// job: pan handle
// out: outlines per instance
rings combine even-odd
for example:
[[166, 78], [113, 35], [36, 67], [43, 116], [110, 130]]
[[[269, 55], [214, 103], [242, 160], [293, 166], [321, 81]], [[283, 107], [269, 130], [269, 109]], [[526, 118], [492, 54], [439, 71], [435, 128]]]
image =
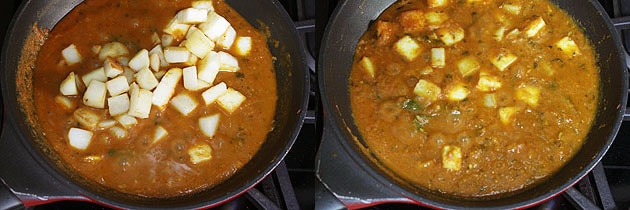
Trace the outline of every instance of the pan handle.
[[6, 184], [4, 184], [4, 181], [0, 179], [3, 183], [0, 183], [0, 209], [23, 209], [24, 207], [23, 203], [14, 195]]
[[[612, 21], [615, 28], [617, 29], [618, 33], [620, 33], [622, 29], [623, 30], [630, 30], [630, 16], [625, 17], [613, 18], [610, 20]], [[622, 42], [621, 44], [621, 48], [623, 49], [625, 56], [626, 64], [627, 68], [629, 68], [630, 70], [630, 55], [629, 55], [627, 50], [623, 44]]]

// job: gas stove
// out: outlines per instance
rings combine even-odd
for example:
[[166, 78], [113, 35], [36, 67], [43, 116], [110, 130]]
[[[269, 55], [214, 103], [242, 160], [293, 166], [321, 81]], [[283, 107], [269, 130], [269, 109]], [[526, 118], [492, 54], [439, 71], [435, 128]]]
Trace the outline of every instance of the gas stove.
[[[337, 4], [338, 0], [279, 0], [293, 19], [306, 47], [307, 62], [311, 75], [311, 89], [309, 109], [300, 134], [288, 155], [275, 171], [258, 185], [239, 197], [220, 206], [215, 209], [343, 209], [345, 200], [336, 196], [316, 176], [318, 153], [326, 152], [319, 149], [321, 143], [327, 140], [324, 134], [324, 118], [322, 113], [317, 80], [316, 63], [320, 41], [329, 17]], [[626, 111], [620, 132], [606, 155], [590, 174], [566, 192], [532, 208], [534, 209], [630, 209], [630, 112]], [[599, 0], [619, 29], [626, 48], [630, 48], [630, 0]], [[32, 207], [28, 209], [106, 209], [106, 207], [87, 202], [61, 201]], [[3, 36], [12, 14], [22, 0], [12, 0], [3, 2], [0, 34]], [[390, 203], [380, 203], [365, 208], [372, 209], [417, 209], [422, 208], [414, 205]], [[0, 208], [24, 208], [18, 202], [13, 205], [1, 206]], [[3, 197], [12, 195], [0, 193], [0, 204]]]

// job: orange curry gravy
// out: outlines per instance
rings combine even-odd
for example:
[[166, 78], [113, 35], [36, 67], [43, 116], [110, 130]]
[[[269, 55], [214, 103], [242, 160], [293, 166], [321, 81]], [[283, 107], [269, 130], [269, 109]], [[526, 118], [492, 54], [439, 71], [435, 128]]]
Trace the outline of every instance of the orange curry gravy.
[[[197, 191], [214, 186], [236, 173], [260, 148], [272, 126], [276, 103], [276, 79], [271, 55], [266, 43], [266, 38], [223, 1], [214, 1], [215, 11], [228, 20], [240, 36], [251, 36], [253, 45], [251, 52], [247, 57], [237, 56], [241, 70], [236, 73], [227, 72], [219, 73], [214, 83], [224, 82], [247, 97], [239, 109], [230, 115], [219, 107], [216, 103], [205, 106], [199, 90], [191, 94], [201, 104], [186, 118], [171, 106], [162, 111], [153, 106], [149, 119], [138, 119], [138, 124], [129, 130], [126, 138], [118, 139], [105, 130], [95, 130], [91, 143], [85, 151], [74, 149], [68, 143], [68, 130], [78, 124], [73, 117], [73, 112], [55, 104], [55, 97], [60, 95], [59, 84], [72, 70], [80, 76], [102, 65], [96, 54], [92, 53], [92, 46], [118, 41], [126, 45], [129, 49], [131, 56], [140, 50], [153, 48], [151, 36], [155, 32], [160, 32], [177, 11], [191, 6], [190, 0], [119, 0], [111, 1], [87, 0], [73, 10], [55, 26], [40, 52], [36, 65], [34, 80], [34, 93], [37, 116], [46, 138], [63, 160], [81, 175], [99, 184], [127, 193], [151, 197], [170, 197]], [[191, 164], [187, 149], [198, 142], [204, 142], [212, 147], [212, 159], [198, 164]], [[200, 131], [198, 118], [221, 112], [219, 126], [214, 138], [205, 137]], [[84, 59], [80, 64], [69, 66], [60, 63], [62, 50], [73, 42]], [[161, 125], [169, 132], [168, 136], [155, 144], [151, 144], [156, 125]], [[81, 103], [81, 96], [69, 97], [76, 106], [86, 108], [101, 114], [105, 118], [109, 115], [106, 109], [89, 108]], [[175, 94], [185, 91], [181, 79], [177, 86]]]
[[[421, 187], [440, 192], [465, 197], [479, 197], [507, 193], [528, 187], [550, 176], [567, 162], [579, 150], [596, 114], [599, 94], [599, 71], [595, 64], [596, 58], [589, 41], [566, 13], [545, 0], [501, 0], [479, 1], [469, 0], [447, 1], [450, 5], [431, 7], [427, 5], [434, 0], [406, 0], [395, 3], [376, 19], [358, 43], [351, 74], [349, 88], [354, 119], [368, 148], [387, 169]], [[396, 46], [403, 37], [408, 37], [419, 46], [416, 55], [407, 57]], [[433, 63], [433, 48], [444, 48], [445, 64]], [[517, 59], [502, 70], [490, 61], [513, 56]], [[579, 51], [560, 41], [565, 37], [571, 39]], [[539, 17], [546, 24], [537, 30], [534, 24]], [[364, 63], [366, 57], [370, 59], [372, 67]], [[463, 39], [456, 41], [460, 31]], [[372, 68], [374, 77], [368, 72]]]

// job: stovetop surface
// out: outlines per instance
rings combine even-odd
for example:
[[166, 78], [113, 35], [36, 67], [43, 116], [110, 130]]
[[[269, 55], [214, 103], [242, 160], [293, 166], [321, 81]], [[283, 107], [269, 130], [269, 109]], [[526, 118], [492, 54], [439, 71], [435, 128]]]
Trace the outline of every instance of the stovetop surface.
[[[284, 161], [286, 166], [294, 194], [300, 209], [319, 209], [342, 208], [341, 204], [324, 188], [315, 175], [315, 157], [321, 140], [323, 126], [316, 80], [311, 82], [312, 92], [309, 107], [309, 115], [296, 142]], [[315, 68], [319, 42], [327, 20], [338, 0], [280, 0], [304, 36], [307, 48], [313, 59], [308, 61], [312, 74], [312, 79], [316, 79]], [[616, 207], [620, 209], [630, 209], [630, 123], [625, 122], [622, 126], [614, 143], [602, 161], [603, 167]], [[62, 201], [28, 208], [33, 209], [106, 209], [106, 208], [92, 203], [69, 201]], [[599, 0], [612, 17], [630, 16], [630, 1], [626, 0]], [[9, 23], [11, 15], [22, 0], [9, 0], [2, 3], [0, 15], [0, 38], [3, 38]], [[262, 207], [252, 200], [252, 195], [243, 195], [232, 201], [218, 207], [215, 209], [258, 209]], [[576, 209], [565, 196], [560, 196], [534, 208], [543, 209]], [[383, 204], [371, 207], [369, 209], [418, 209], [418, 206], [399, 204]], [[626, 46], [630, 46], [630, 32], [623, 32], [622, 36], [626, 43]], [[284, 206], [279, 207], [287, 209], [293, 209], [297, 206]], [[264, 186], [258, 186], [254, 189], [265, 191]], [[622, 1], [626, 1], [624, 5], [618, 3]], [[590, 175], [587, 179], [593, 179]]]

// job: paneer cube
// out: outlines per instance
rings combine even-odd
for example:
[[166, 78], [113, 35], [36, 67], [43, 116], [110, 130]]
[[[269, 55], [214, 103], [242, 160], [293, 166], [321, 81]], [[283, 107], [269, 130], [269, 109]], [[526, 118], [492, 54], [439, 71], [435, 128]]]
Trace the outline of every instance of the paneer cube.
[[219, 105], [226, 111], [230, 114], [231, 114], [239, 108], [242, 103], [246, 100], [246, 98], [243, 94], [236, 90], [232, 88], [227, 88], [226, 92], [222, 95], [217, 98], [216, 100]]
[[220, 66], [219, 67], [219, 71], [236, 72], [238, 72], [240, 69], [237, 58], [226, 52], [222, 51], [218, 52]]
[[579, 48], [573, 39], [569, 38], [571, 37], [565, 36], [567, 37], [564, 37], [555, 43], [555, 46], [561, 50], [567, 55], [570, 56], [574, 56], [581, 55], [581, 53]]
[[215, 43], [208, 38], [204, 33], [194, 26], [189, 29], [189, 34], [184, 45], [191, 53], [198, 57], [203, 59], [208, 53], [214, 49], [215, 45]]
[[117, 126], [112, 126], [114, 127], [109, 128], [109, 131], [112, 136], [116, 138], [121, 139], [126, 138], [128, 134], [126, 130], [122, 128]]
[[[161, 67], [165, 67], [169, 65], [169, 64], [166, 60], [163, 49], [161, 45], [156, 45], [154, 48], [149, 51], [149, 55], [157, 54], [160, 60], [160, 65]], [[152, 70], [157, 71], [156, 69], [152, 69]]]
[[138, 53], [131, 58], [128, 64], [129, 67], [134, 70], [137, 71], [144, 68], [148, 68], [150, 63], [148, 50], [144, 49], [141, 49]]
[[537, 107], [540, 96], [540, 89], [536, 87], [527, 85], [522, 85], [516, 89], [515, 95], [517, 99], [524, 102], [529, 105], [533, 107]]
[[103, 66], [105, 73], [105, 75], [109, 78], [113, 78], [118, 76], [124, 72], [124, 67], [120, 64], [114, 58], [108, 57], [107, 57], [104, 62]]
[[104, 108], [105, 104], [105, 100], [107, 93], [107, 91], [106, 84], [102, 82], [96, 80], [92, 80], [89, 84], [85, 93], [84, 92], [83, 100], [82, 100], [85, 105], [95, 108]]
[[515, 114], [521, 110], [517, 107], [501, 107], [503, 108], [499, 108], [498, 113], [499, 111], [499, 117], [501, 122], [506, 125], [511, 123]]
[[445, 49], [443, 48], [432, 48], [431, 51], [431, 66], [434, 68], [442, 68], [445, 66], [446, 62], [446, 58]]
[[476, 88], [479, 90], [483, 92], [491, 92], [501, 88], [502, 84], [499, 77], [494, 76], [483, 73], [479, 76], [478, 84], [477, 84]]
[[537, 17], [537, 18], [531, 21], [524, 29], [524, 31], [527, 36], [528, 37], [532, 37], [534, 36], [545, 27], [546, 24], [542, 17]]
[[408, 35], [407, 35], [397, 41], [394, 46], [395, 50], [401, 55], [408, 61], [413, 61], [421, 52], [421, 47], [413, 38]]
[[101, 117], [98, 113], [87, 108], [79, 108], [73, 112], [73, 119], [77, 121], [82, 127], [88, 130], [93, 130], [99, 122], [100, 120], [101, 122]]
[[132, 84], [130, 92], [130, 100], [129, 109], [127, 114], [139, 118], [144, 119], [148, 118], [152, 107], [151, 101], [153, 97], [153, 92], [145, 89], [140, 88], [136, 85]]
[[168, 132], [163, 126], [159, 125], [157, 125], [154, 132], [153, 141], [152, 139], [152, 144], [154, 144], [160, 141], [165, 138], [168, 134]]
[[210, 52], [206, 57], [199, 62], [197, 66], [198, 74], [198, 79], [206, 82], [212, 84], [214, 81], [219, 71], [220, 65], [220, 58], [218, 53], [214, 52]]
[[206, 105], [208, 105], [214, 102], [220, 97], [224, 95], [227, 91], [227, 85], [223, 82], [220, 83], [210, 88], [202, 93], [202, 98], [203, 98]]
[[462, 76], [465, 77], [471, 76], [471, 75], [479, 70], [481, 66], [476, 57], [469, 56], [464, 58], [463, 58], [456, 63], [458, 69]]
[[126, 93], [108, 98], [108, 102], [109, 114], [112, 116], [117, 116], [122, 114], [126, 114], [129, 111], [130, 103], [129, 97]]
[[496, 94], [494, 93], [483, 94], [483, 105], [486, 107], [491, 108], [495, 108], [497, 107]]
[[440, 98], [441, 94], [441, 88], [433, 83], [429, 81], [422, 79], [420, 79], [417, 83], [414, 88], [414, 94], [420, 97], [428, 102], [432, 102], [436, 101]]
[[61, 82], [60, 86], [60, 90], [61, 94], [65, 96], [78, 95], [78, 91], [75, 73], [74, 72], [70, 72], [68, 76]]
[[402, 11], [398, 17], [398, 20], [403, 29], [404, 32], [407, 33], [413, 34], [418, 33], [424, 30], [425, 28], [425, 24], [426, 18], [425, 20], [424, 12], [420, 9], [414, 9], [412, 10]]
[[93, 134], [93, 132], [91, 131], [78, 128], [70, 128], [68, 135], [69, 144], [74, 148], [80, 150], [85, 150], [90, 145]]
[[208, 11], [207, 9], [196, 8], [192, 7], [194, 8], [187, 8], [179, 11], [176, 15], [177, 22], [184, 24], [190, 24], [192, 25], [202, 23], [206, 21], [207, 21], [207, 17]]
[[493, 39], [497, 41], [497, 42], [501, 42], [504, 39], [506, 30], [507, 30], [504, 26], [500, 27], [495, 31], [493, 35]]
[[[187, 24], [180, 23], [176, 17], [173, 17], [166, 26], [163, 30], [164, 33], [172, 35], [175, 39], [183, 39], [191, 25]], [[164, 45], [167, 46], [169, 45]]]
[[181, 79], [182, 75], [182, 69], [178, 68], [171, 68], [163, 77], [155, 89], [153, 93], [152, 103], [162, 110], [163, 110], [173, 95], [175, 91], [176, 86]]
[[503, 3], [500, 7], [506, 11], [514, 15], [519, 15], [521, 11], [521, 5], [514, 4], [508, 3]]
[[236, 38], [235, 43], [235, 50], [236, 54], [242, 56], [246, 56], [251, 52], [252, 46], [252, 41], [251, 37], [247, 36], [240, 36]]
[[198, 84], [197, 71], [197, 67], [195, 66], [191, 66], [183, 69], [183, 80], [184, 88], [186, 88], [188, 90], [194, 91], [198, 90]]
[[230, 25], [230, 23], [223, 17], [216, 13], [212, 11], [208, 12], [208, 16], [207, 21], [198, 25], [199, 29], [211, 40], [217, 42], [222, 35], [223, 35]]
[[86, 74], [81, 78], [83, 82], [86, 86], [90, 84], [92, 80], [95, 80], [101, 82], [106, 82], [108, 78], [106, 75], [103, 67], [100, 67]]
[[178, 111], [185, 116], [188, 116], [191, 112], [195, 110], [195, 109], [198, 105], [198, 103], [193, 97], [186, 93], [182, 93], [172, 98], [170, 104]]
[[161, 61], [160, 56], [156, 53], [154, 53], [149, 55], [149, 66], [152, 71], [157, 72], [160, 70], [161, 65]]
[[233, 44], [235, 40], [237, 33], [235, 29], [234, 29], [231, 25], [219, 39], [217, 42], [218, 46], [225, 50], [229, 50]]
[[135, 71], [128, 67], [124, 67], [124, 71], [122, 76], [123, 76], [128, 80], [126, 81], [130, 84], [135, 82]]
[[440, 10], [438, 11], [431, 11], [424, 14], [425, 18], [429, 25], [436, 26], [438, 26], [445, 22], [445, 21], [449, 19], [449, 17], [447, 13], [444, 11]]
[[210, 138], [213, 138], [218, 128], [220, 118], [220, 114], [217, 113], [212, 115], [206, 116], [199, 119], [199, 125], [201, 130], [204, 135]]
[[123, 44], [119, 42], [109, 42], [111, 43], [104, 44], [101, 49], [99, 53], [99, 59], [104, 61], [107, 57], [116, 58], [120, 56], [124, 56], [129, 54], [129, 51], [127, 47]]
[[116, 121], [122, 126], [127, 129], [129, 129], [136, 125], [138, 122], [136, 118], [130, 115], [126, 114], [121, 114], [123, 115], [115, 116]]
[[372, 61], [369, 57], [363, 57], [360, 62], [361, 65], [368, 75], [370, 75], [370, 77], [374, 78], [375, 74], [375, 69], [374, 65]]
[[74, 44], [72, 44], [62, 50], [62, 56], [66, 63], [66, 64], [71, 65], [79, 63], [82, 61], [82, 57], [78, 50]]
[[195, 145], [188, 149], [188, 154], [190, 158], [190, 162], [193, 164], [198, 164], [209, 160], [212, 159], [212, 149], [208, 144], [202, 143], [200, 143]]
[[129, 90], [129, 84], [125, 76], [122, 75], [117, 77], [106, 82], [106, 85], [110, 96], [116, 96], [125, 93]]
[[502, 71], [506, 70], [509, 66], [517, 60], [517, 56], [511, 53], [506, 51], [501, 53], [490, 60], [492, 64], [496, 67], [501, 71]]
[[76, 106], [72, 100], [66, 97], [59, 95], [55, 97], [55, 102], [59, 105], [63, 107], [63, 108], [67, 110], [71, 110], [75, 109]]
[[450, 85], [446, 90], [446, 95], [449, 100], [454, 101], [461, 101], [467, 98], [468, 96], [471, 92], [463, 83], [455, 83], [457, 84]]
[[159, 82], [155, 76], [154, 75], [152, 71], [145, 67], [145, 68], [140, 69], [134, 76], [136, 82], [139, 86], [140, 88], [148, 90], [152, 90], [157, 86]]
[[427, 0], [427, 3], [429, 8], [444, 7], [448, 5], [449, 4], [449, 0]]
[[163, 47], [172, 46], [176, 45], [176, 37], [172, 35], [168, 34], [163, 34], [161, 37], [161, 46]]
[[212, 1], [205, 0], [202, 0], [198, 1], [193, 1], [191, 4], [193, 8], [204, 9], [207, 11], [214, 11], [214, 9]]
[[164, 47], [164, 52], [165, 60], [169, 63], [173, 64], [174, 63], [182, 63], [187, 62], [190, 58], [191, 53], [190, 52], [187, 48], [183, 47], [170, 46], [165, 48]]
[[459, 27], [451, 27], [449, 28], [443, 28], [437, 29], [436, 33], [438, 37], [445, 45], [450, 46], [451, 46], [459, 42], [465, 38], [465, 32], [463, 28]]
[[461, 169], [462, 159], [463, 155], [462, 154], [461, 147], [451, 145], [447, 145], [442, 148], [442, 167], [450, 171], [457, 171]]

